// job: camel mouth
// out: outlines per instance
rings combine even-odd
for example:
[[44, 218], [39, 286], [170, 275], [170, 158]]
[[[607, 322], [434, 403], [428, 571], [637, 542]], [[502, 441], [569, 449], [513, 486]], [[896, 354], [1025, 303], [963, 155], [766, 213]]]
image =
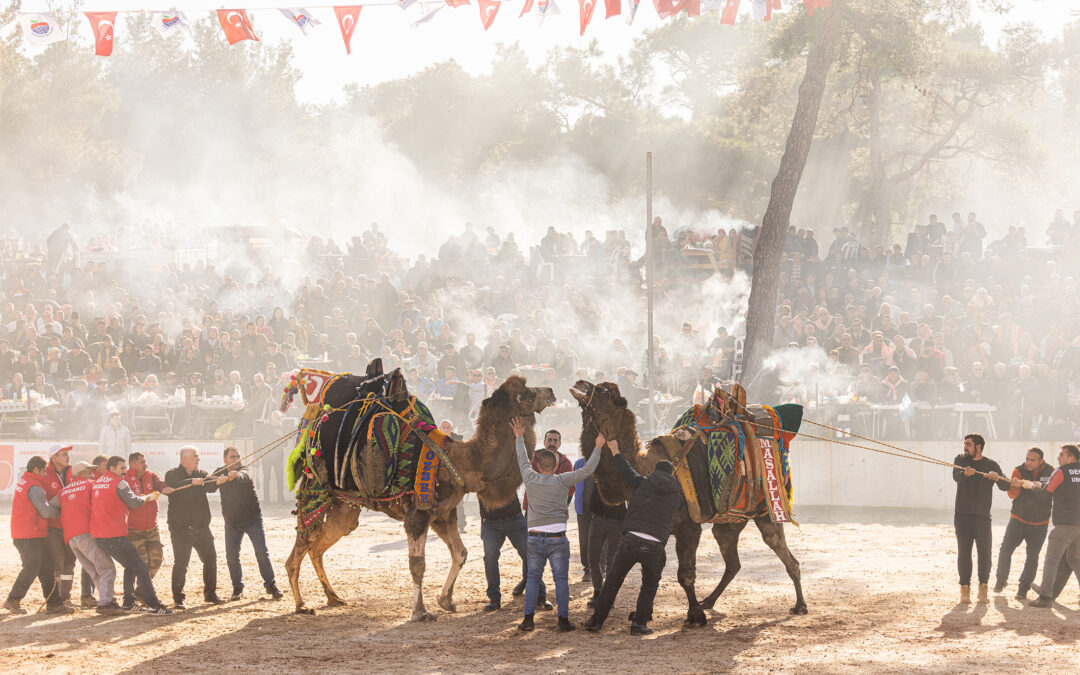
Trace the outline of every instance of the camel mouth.
[[574, 397], [579, 400], [587, 396], [587, 392], [581, 390], [573, 387], [568, 390]]
[[584, 403], [589, 396], [593, 385], [587, 381], [579, 380], [569, 389], [569, 391], [573, 397], [581, 403]]

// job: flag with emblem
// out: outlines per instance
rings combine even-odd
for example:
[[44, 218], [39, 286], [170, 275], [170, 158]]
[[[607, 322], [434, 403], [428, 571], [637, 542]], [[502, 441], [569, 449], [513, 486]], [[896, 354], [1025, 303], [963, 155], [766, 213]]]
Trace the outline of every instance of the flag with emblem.
[[110, 56], [113, 50], [114, 36], [114, 25], [117, 12], [86, 12], [84, 13], [90, 23], [95, 40], [95, 54], [99, 56]]
[[320, 22], [311, 15], [306, 9], [300, 8], [279, 9], [279, 11], [305, 35], [309, 35], [310, 33]]
[[19, 21], [23, 28], [24, 35], [28, 45], [47, 45], [66, 40], [66, 33], [51, 12], [43, 13], [20, 13]]
[[170, 12], [153, 12], [151, 22], [162, 35], [167, 35], [177, 32], [182, 29], [190, 28], [190, 25], [185, 15], [181, 12], [172, 11]]
[[727, 0], [723, 8], [720, 21], [723, 24], [734, 25], [736, 21], [741, 0]]
[[335, 13], [346, 49], [347, 54], [351, 54], [351, 40], [362, 6], [340, 6], [334, 8]]
[[605, 18], [608, 19], [621, 14], [621, 0], [605, 0], [606, 15]]
[[227, 9], [223, 10], [216, 10], [219, 22], [230, 45], [246, 40], [260, 41], [253, 32], [253, 28], [245, 10], [241, 9]]
[[501, 0], [477, 0], [481, 20], [485, 31], [490, 28], [498, 12], [499, 8], [502, 3]]
[[578, 0], [579, 4], [579, 19], [580, 35], [583, 36], [588, 25], [591, 20], [595, 7], [596, 0]]
[[693, 17], [700, 16], [700, 0], [654, 0], [654, 5], [660, 18], [665, 19], [673, 17], [685, 9], [688, 16]]

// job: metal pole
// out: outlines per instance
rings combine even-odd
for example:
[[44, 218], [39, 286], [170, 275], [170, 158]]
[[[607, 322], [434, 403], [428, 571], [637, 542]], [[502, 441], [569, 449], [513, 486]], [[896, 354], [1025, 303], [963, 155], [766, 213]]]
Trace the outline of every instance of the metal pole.
[[654, 276], [653, 247], [652, 183], [652, 152], [646, 152], [646, 209], [647, 213], [646, 236], [646, 274], [647, 296], [647, 361], [648, 375], [647, 379], [648, 395], [648, 405], [650, 434], [654, 431], [656, 426], [655, 407], [655, 394], [656, 390], [654, 348], [654, 322], [653, 318], [654, 298], [653, 280]]

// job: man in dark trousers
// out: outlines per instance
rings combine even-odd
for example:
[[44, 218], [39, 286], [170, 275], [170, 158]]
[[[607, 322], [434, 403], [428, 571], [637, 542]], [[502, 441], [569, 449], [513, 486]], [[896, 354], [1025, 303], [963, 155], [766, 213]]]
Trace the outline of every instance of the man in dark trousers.
[[176, 609], [186, 609], [184, 589], [188, 565], [193, 547], [203, 564], [204, 598], [208, 603], [219, 604], [224, 601], [216, 593], [217, 582], [216, 551], [210, 527], [211, 514], [206, 494], [216, 490], [226, 477], [209, 477], [205, 471], [198, 469], [199, 460], [198, 451], [194, 446], [184, 446], [180, 452], [180, 465], [165, 474], [165, 483], [174, 491], [170, 493], [167, 518], [174, 555], [174, 566], [172, 572], [172, 592]]
[[241, 466], [239, 449], [230, 446], [224, 450], [225, 465], [214, 473], [225, 478], [220, 488], [222, 513], [225, 525], [225, 536], [226, 558], [232, 584], [231, 600], [239, 600], [242, 596], [243, 584], [239, 553], [244, 534], [251, 541], [266, 591], [276, 601], [284, 596], [276, 586], [274, 572], [269, 558], [260, 506], [253, 481], [247, 470]]
[[978, 602], [983, 603], [988, 602], [988, 585], [992, 563], [991, 542], [991, 508], [994, 484], [1004, 491], [1009, 488], [1010, 482], [1000, 481], [1002, 471], [998, 463], [984, 456], [985, 440], [980, 434], [970, 434], [964, 437], [964, 452], [956, 457], [953, 463], [961, 468], [954, 468], [953, 477], [957, 484], [955, 503], [954, 524], [958, 547], [958, 567], [961, 590], [961, 604], [970, 604], [970, 581], [972, 573], [972, 545], [977, 549], [979, 587]]
[[1043, 451], [1038, 447], [1028, 449], [1024, 463], [1014, 468], [1008, 493], [1013, 502], [1009, 520], [999, 552], [995, 590], [996, 594], [1002, 592], [1008, 581], [1012, 554], [1021, 542], [1026, 542], [1026, 559], [1018, 583], [1017, 599], [1024, 600], [1037, 572], [1039, 555], [1046, 536], [1051, 512], [1052, 498], [1050, 494], [1040, 489], [1024, 489], [1023, 481], [1028, 481], [1029, 486], [1036, 482], [1045, 487], [1055, 469], [1045, 463]]
[[[48, 519], [48, 539], [49, 555], [54, 567], [54, 574], [57, 586], [56, 590], [62, 603], [69, 605], [76, 559], [75, 554], [65, 542], [60, 517]], [[48, 500], [53, 500], [71, 480], [70, 453], [72, 446], [66, 445], [53, 445], [49, 451], [50, 455], [44, 479], [43, 489]]]
[[607, 442], [618, 468], [633, 491], [623, 523], [621, 539], [594, 607], [593, 614], [584, 625], [590, 631], [600, 630], [630, 569], [636, 564], [641, 563], [642, 582], [630, 629], [632, 635], [646, 635], [654, 632], [647, 625], [652, 616], [653, 604], [666, 559], [665, 546], [671, 531], [675, 514], [684, 502], [681, 487], [674, 476], [672, 464], [662, 459], [647, 477], [638, 474], [620, 453], [617, 441], [613, 440]]
[[25, 472], [16, 484], [13, 497], [10, 523], [12, 539], [21, 559], [22, 566], [4, 605], [12, 614], [26, 614], [27, 610], [19, 605], [36, 577], [40, 582], [48, 613], [68, 614], [75, 610], [63, 604], [56, 590], [57, 583], [48, 544], [48, 519], [60, 517], [60, 509], [55, 500], [51, 503], [46, 499], [45, 484], [47, 462], [43, 457], [35, 456], [28, 461]]
[[601, 497], [594, 480], [590, 480], [591, 494], [589, 500], [589, 508], [592, 514], [588, 542], [588, 557], [591, 583], [593, 588], [592, 597], [586, 605], [590, 607], [594, 606], [602, 587], [604, 576], [610, 569], [618, 546], [622, 531], [622, 523], [627, 511], [625, 503], [621, 502], [615, 505], [607, 505]]
[[1052, 519], [1054, 526], [1049, 535], [1041, 585], [1031, 587], [1040, 595], [1029, 606], [1045, 608], [1051, 606], [1055, 595], [1063, 584], [1055, 584], [1057, 577], [1063, 573], [1059, 568], [1063, 559], [1066, 559], [1080, 581], [1080, 448], [1070, 444], [1062, 446], [1058, 459], [1060, 466], [1052, 475], [1045, 489], [1053, 496]]

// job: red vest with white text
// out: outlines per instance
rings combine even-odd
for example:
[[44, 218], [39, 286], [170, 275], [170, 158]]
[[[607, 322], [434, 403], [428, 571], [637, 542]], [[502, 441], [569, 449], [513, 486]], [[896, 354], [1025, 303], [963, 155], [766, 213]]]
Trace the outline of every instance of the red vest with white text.
[[[158, 512], [159, 507], [157, 501], [151, 501], [130, 511], [128, 523], [129, 530], [149, 530], [157, 526]], [[154, 490], [154, 484], [155, 474], [148, 470], [144, 473], [141, 480], [136, 475], [134, 469], [130, 469], [124, 474], [124, 479], [130, 487], [134, 494], [141, 496], [151, 494]]]
[[117, 486], [123, 479], [108, 470], [104, 475], [93, 483], [92, 493], [90, 533], [96, 539], [122, 537], [126, 537], [128, 532], [128, 520], [129, 508], [120, 498], [117, 494]]
[[24, 539], [45, 538], [48, 534], [47, 520], [41, 516], [28, 497], [28, 492], [31, 487], [36, 486], [44, 488], [44, 479], [27, 471], [20, 478], [15, 487], [10, 525], [12, 539]]
[[91, 516], [91, 491], [94, 481], [84, 478], [82, 479], [74, 479], [60, 491], [61, 520], [65, 544], [76, 536], [89, 533]]
[[[51, 500], [60, 493], [63, 488], [71, 480], [71, 466], [65, 467], [61, 476], [57, 473], [51, 461], [49, 461], [46, 470], [43, 486], [47, 500]], [[62, 529], [61, 519], [58, 517], [47, 520], [49, 528]]]

